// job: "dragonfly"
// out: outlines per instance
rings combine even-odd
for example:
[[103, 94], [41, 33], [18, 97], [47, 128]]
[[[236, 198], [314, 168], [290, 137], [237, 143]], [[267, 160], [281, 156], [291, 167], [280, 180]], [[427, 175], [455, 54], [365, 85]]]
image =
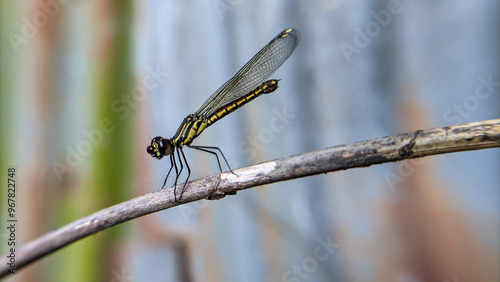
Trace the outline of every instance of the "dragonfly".
[[[183, 146], [209, 153], [215, 156], [221, 173], [222, 169], [217, 152], [222, 156], [230, 171], [234, 173], [220, 148], [212, 146], [206, 146], [192, 145], [193, 140], [201, 134], [205, 129], [219, 120], [263, 94], [273, 93], [278, 87], [278, 79], [267, 80], [288, 58], [296, 48], [300, 40], [300, 34], [295, 28], [288, 28], [275, 37], [252, 58], [231, 78], [210, 96], [195, 113], [187, 116], [182, 122], [173, 137], [169, 139], [158, 136], [153, 138], [147, 149], [148, 154], [157, 159], [169, 156], [171, 165], [163, 184], [162, 188], [166, 186], [167, 179], [174, 168], [176, 175], [174, 183], [174, 198], [176, 202], [180, 201], [185, 190], [191, 171], [183, 150]], [[177, 184], [180, 174], [186, 165], [188, 174], [177, 201]]]

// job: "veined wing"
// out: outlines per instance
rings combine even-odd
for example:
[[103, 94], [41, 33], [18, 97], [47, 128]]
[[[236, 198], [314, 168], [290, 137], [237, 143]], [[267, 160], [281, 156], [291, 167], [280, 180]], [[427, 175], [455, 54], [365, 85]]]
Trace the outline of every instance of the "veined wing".
[[215, 112], [218, 108], [244, 95], [258, 86], [273, 74], [293, 52], [299, 43], [300, 35], [297, 30], [290, 28], [282, 32], [272, 40], [251, 59], [230, 79], [209, 97], [204, 103], [194, 114], [196, 116], [209, 116]]

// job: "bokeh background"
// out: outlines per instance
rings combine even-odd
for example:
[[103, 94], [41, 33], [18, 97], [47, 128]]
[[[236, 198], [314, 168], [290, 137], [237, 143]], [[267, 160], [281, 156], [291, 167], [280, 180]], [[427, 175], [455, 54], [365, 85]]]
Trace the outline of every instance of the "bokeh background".
[[[300, 44], [288, 61], [272, 76], [281, 79], [278, 91], [260, 98], [207, 129], [193, 144], [219, 146], [234, 168], [337, 145], [416, 130], [498, 118], [500, 114], [499, 1], [430, 1], [392, 0], [358, 1], [334, 0], [296, 1], [278, 0], [136, 1], [122, 0], [0, 0], [1, 58], [0, 181], [5, 187], [8, 166], [17, 168], [17, 246], [56, 228], [98, 210], [160, 188], [169, 166], [169, 159], [158, 161], [146, 154], [146, 147], [154, 136], [172, 137], [184, 117], [193, 112], [222, 84], [277, 34], [290, 26], [298, 29], [302, 36]], [[492, 149], [444, 155], [328, 174], [251, 189], [217, 201], [201, 201], [151, 215], [117, 226], [68, 246], [9, 277], [9, 281], [467, 281], [500, 281], [500, 150]], [[217, 172], [217, 164], [211, 155], [185, 149], [195, 179]], [[6, 226], [6, 189], [0, 193], [2, 226]], [[2, 227], [0, 249], [5, 255], [9, 233]]]

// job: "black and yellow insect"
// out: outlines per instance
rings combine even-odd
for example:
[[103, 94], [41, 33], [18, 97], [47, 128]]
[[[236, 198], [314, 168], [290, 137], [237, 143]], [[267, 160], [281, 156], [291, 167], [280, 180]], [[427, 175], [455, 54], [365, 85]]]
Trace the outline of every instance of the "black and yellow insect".
[[[178, 178], [183, 169], [183, 161], [188, 169], [188, 176], [179, 197], [179, 201], [182, 196], [191, 172], [182, 148], [184, 146], [210, 153], [216, 156], [220, 171], [222, 170], [218, 155], [215, 151], [219, 151], [231, 171], [226, 158], [218, 147], [191, 145], [192, 141], [204, 131], [209, 126], [262, 94], [273, 93], [278, 87], [278, 79], [265, 80], [277, 70], [292, 53], [299, 43], [300, 35], [297, 30], [290, 28], [283, 31], [264, 47], [231, 78], [209, 97], [195, 113], [189, 115], [185, 118], [172, 138], [168, 139], [159, 136], [152, 139], [151, 145], [147, 147], [147, 153], [155, 158], [160, 159], [166, 155], [170, 156], [171, 167], [164, 182], [164, 187], [173, 168], [175, 168], [176, 176], [174, 187], [174, 197], [177, 202], [176, 191]], [[179, 170], [175, 156], [176, 152], [180, 166]]]

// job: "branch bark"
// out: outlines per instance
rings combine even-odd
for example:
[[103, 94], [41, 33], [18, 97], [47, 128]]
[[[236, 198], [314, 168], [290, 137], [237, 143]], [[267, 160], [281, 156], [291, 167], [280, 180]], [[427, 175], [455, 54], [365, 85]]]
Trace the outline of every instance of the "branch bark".
[[[426, 130], [418, 130], [413, 132], [342, 145], [275, 160], [235, 170], [235, 174], [229, 173], [224, 173], [207, 177], [189, 182], [183, 195], [181, 203], [175, 203], [173, 189], [165, 189], [147, 194], [107, 208], [75, 221], [48, 233], [26, 244], [18, 249], [16, 253], [16, 266], [17, 270], [65, 246], [83, 238], [132, 219], [187, 203], [204, 199], [219, 199], [227, 195], [233, 195], [240, 190], [272, 183], [324, 173], [358, 167], [365, 167], [373, 165], [440, 154], [500, 147], [500, 119], [484, 121]], [[0, 260], [0, 277], [7, 276], [9, 268], [9, 260], [5, 254]], [[220, 179], [220, 183], [216, 191], [214, 186]]]

